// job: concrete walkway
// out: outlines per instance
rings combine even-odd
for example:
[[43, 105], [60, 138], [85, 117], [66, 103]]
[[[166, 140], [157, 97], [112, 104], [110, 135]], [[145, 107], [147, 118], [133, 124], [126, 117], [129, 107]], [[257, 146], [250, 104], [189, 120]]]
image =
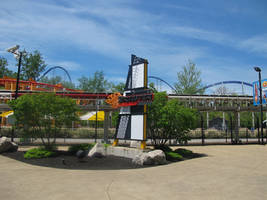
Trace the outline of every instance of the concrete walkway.
[[140, 200], [149, 199], [153, 200], [162, 199], [170, 200], [174, 199], [191, 200], [214, 200], [219, 199], [236, 200], [240, 199], [245, 200], [262, 200], [267, 199], [267, 146], [253, 145], [243, 145], [239, 146], [207, 146], [187, 147], [195, 152], [207, 154], [209, 156], [157, 167], [139, 169], [121, 170], [69, 170], [35, 166], [20, 162], [0, 155], [0, 175], [1, 179], [0, 188], [0, 197], [4, 200], [14, 200], [18, 199], [23, 200], [29, 199], [48, 200], [88, 199], [92, 200], [103, 199], [123, 200], [134, 199]]

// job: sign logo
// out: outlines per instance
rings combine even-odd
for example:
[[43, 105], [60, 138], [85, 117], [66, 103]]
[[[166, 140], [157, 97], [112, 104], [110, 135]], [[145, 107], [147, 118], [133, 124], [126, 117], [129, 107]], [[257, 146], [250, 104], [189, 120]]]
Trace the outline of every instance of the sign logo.
[[104, 101], [112, 106], [112, 108], [116, 108], [115, 109], [120, 107], [119, 104], [119, 97], [122, 96], [119, 92], [112, 94], [108, 96], [106, 101]]

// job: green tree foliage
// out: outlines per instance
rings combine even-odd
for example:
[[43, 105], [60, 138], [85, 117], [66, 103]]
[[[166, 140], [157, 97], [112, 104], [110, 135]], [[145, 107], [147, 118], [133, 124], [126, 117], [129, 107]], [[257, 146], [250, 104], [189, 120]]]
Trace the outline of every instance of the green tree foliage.
[[200, 89], [203, 88], [202, 83], [201, 77], [201, 73], [196, 67], [195, 63], [189, 60], [187, 65], [185, 66], [183, 66], [182, 71], [181, 71], [177, 73], [177, 77], [178, 81], [174, 84], [175, 89], [178, 94], [203, 94], [204, 92], [205, 91]]
[[118, 92], [123, 93], [125, 86], [125, 84], [121, 82], [117, 84], [111, 83], [111, 92]]
[[16, 100], [10, 102], [9, 104], [14, 111], [16, 122], [19, 127], [23, 128], [26, 135], [33, 135], [36, 137], [40, 137], [44, 146], [48, 149], [52, 148], [56, 141], [57, 134], [59, 133], [60, 129], [63, 125], [71, 125], [71, 122], [77, 120], [78, 118], [76, 114], [78, 110], [75, 103], [72, 99], [59, 97], [53, 94], [40, 94], [36, 95], [24, 95], [20, 97]]
[[75, 84], [71, 82], [62, 80], [61, 76], [56, 76], [54, 77], [50, 77], [52, 78], [45, 77], [41, 78], [39, 82], [45, 83], [53, 85], [60, 84], [62, 84], [63, 87], [71, 89], [76, 89]]
[[5, 76], [9, 77], [14, 78], [16, 77], [16, 73], [15, 73], [7, 68], [8, 64], [7, 60], [3, 57], [0, 57], [0, 78], [3, 78]]
[[86, 78], [88, 77], [82, 76], [79, 80], [78, 78], [79, 84], [79, 89], [90, 92], [97, 93], [101, 93], [108, 92], [110, 89], [110, 83], [105, 79], [103, 71], [97, 71], [93, 74], [95, 75], [92, 77]]
[[28, 53], [24, 50], [22, 58], [21, 67], [22, 65], [21, 72], [21, 79], [28, 80], [31, 78], [34, 80], [36, 80], [40, 75], [40, 73], [44, 71], [47, 65], [46, 65], [40, 52], [36, 50], [32, 53]]
[[148, 107], [148, 122], [149, 132], [152, 139], [155, 145], [160, 144], [165, 144], [169, 138], [176, 139], [180, 143], [186, 142], [189, 138], [188, 135], [189, 131], [197, 126], [197, 113], [194, 109], [186, 108], [176, 100], [172, 100], [168, 101], [167, 96], [165, 92], [154, 93], [154, 100]]
[[158, 92], [156, 88], [154, 83], [153, 82], [149, 83], [148, 89], [149, 88], [153, 93], [157, 93]]

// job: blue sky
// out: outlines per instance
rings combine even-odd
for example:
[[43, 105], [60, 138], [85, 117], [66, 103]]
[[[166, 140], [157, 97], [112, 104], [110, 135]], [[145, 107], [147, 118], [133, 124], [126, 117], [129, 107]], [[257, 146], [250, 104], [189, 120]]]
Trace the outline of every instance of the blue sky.
[[1, 0], [0, 17], [0, 55], [7, 58], [11, 69], [15, 70], [15, 59], [4, 50], [9, 47], [18, 44], [29, 52], [37, 49], [42, 53], [49, 67], [59, 65], [66, 68], [70, 73], [72, 78], [77, 84], [77, 79], [82, 76], [90, 77], [97, 70], [103, 70], [107, 79], [114, 82], [125, 82], [131, 53], [140, 57], [147, 58], [149, 62], [149, 75], [158, 76], [172, 84], [176, 81], [178, 71], [191, 59], [202, 73], [201, 77], [204, 84], [211, 84], [219, 81], [236, 80], [252, 82], [258, 78], [252, 67], [256, 65], [262, 68], [262, 77], [267, 79], [267, 0], [261, 0], [169, 0], [162, 1], [154, 0], [82, 0], [78, 1], [56, 0], [37, 1], [33, 0]]

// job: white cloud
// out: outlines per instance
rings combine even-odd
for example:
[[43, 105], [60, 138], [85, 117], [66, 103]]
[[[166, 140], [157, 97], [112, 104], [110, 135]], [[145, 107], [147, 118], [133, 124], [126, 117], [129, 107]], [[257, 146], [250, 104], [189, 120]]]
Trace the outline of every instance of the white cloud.
[[220, 44], [231, 43], [232, 45], [233, 41], [232, 37], [223, 33], [218, 32], [214, 31], [206, 30], [192, 27], [180, 26], [175, 26], [173, 27], [167, 27], [162, 31], [165, 33], [177, 35], [187, 38], [198, 39]]
[[[95, 53], [103, 55], [103, 57], [115, 57], [119, 60], [128, 60], [131, 53], [147, 58], [150, 62], [149, 74], [161, 76], [169, 82], [176, 79], [176, 73], [186, 64], [188, 59], [192, 59], [202, 71], [204, 79], [207, 83], [216, 80], [222, 80], [230, 77], [237, 78], [241, 74], [248, 79], [247, 72], [241, 67], [237, 68], [236, 66], [241, 66], [241, 62], [236, 59], [236, 63], [230, 63], [217, 57], [208, 43], [213, 43], [225, 47], [250, 52], [267, 54], [267, 35], [253, 36], [244, 40], [236, 36], [229, 32], [220, 32], [216, 28], [212, 27], [205, 29], [193, 24], [188, 25], [184, 24], [172, 24], [167, 15], [157, 15], [145, 10], [140, 10], [138, 6], [131, 6], [138, 1], [127, 1], [123, 0], [109, 1], [102, 0], [94, 1], [75, 1], [63, 2], [67, 5], [58, 5], [51, 1], [39, 2], [33, 1], [6, 1], [2, 2], [2, 8], [0, 12], [0, 53], [2, 53], [6, 47], [16, 44], [21, 44], [26, 50], [39, 49], [48, 60], [50, 65], [59, 65], [65, 67], [71, 71], [83, 74], [85, 70], [82, 64], [75, 60], [57, 58], [56, 54], [63, 54], [58, 49], [69, 49], [74, 48], [86, 54]], [[184, 39], [194, 39], [205, 41], [207, 45], [203, 46], [192, 42], [184, 42]], [[122, 79], [120, 70], [117, 74], [108, 72], [111, 80]], [[47, 54], [56, 56], [51, 58], [47, 57]], [[181, 9], [187, 9], [187, 7], [177, 6]], [[236, 74], [237, 69], [242, 71]], [[20, 6], [14, 6], [15, 3]]]
[[264, 35], [260, 35], [254, 36], [245, 40], [240, 43], [240, 47], [243, 48], [245, 48], [252, 52], [254, 52], [262, 54], [266, 57], [267, 57], [267, 34], [262, 34]]

